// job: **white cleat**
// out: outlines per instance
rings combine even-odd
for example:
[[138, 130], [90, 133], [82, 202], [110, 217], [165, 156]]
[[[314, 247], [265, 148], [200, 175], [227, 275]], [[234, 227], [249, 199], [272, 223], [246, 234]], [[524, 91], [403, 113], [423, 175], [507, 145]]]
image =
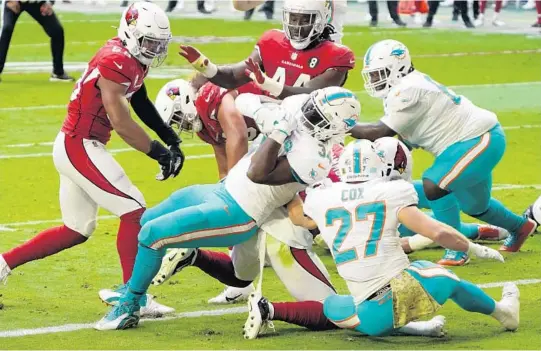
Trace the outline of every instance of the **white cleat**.
[[518, 329], [519, 323], [520, 301], [519, 302], [520, 293], [518, 287], [513, 283], [506, 283], [503, 288], [502, 293], [502, 299], [496, 303], [496, 309], [493, 315], [502, 325], [506, 330], [510, 331], [514, 331]]
[[193, 264], [197, 256], [197, 249], [190, 248], [188, 249], [172, 249], [164, 256], [161, 267], [159, 271], [154, 278], [152, 284], [157, 286], [162, 284], [175, 274], [179, 272], [186, 267]]
[[493, 26], [500, 27], [505, 26], [505, 22], [502, 21], [497, 19], [494, 19], [492, 22]]
[[428, 335], [426, 336], [435, 337], [444, 337], [446, 333], [445, 332], [444, 328], [446, 320], [445, 316], [441, 315], [438, 315], [433, 318], [428, 322], [432, 324], [432, 328], [429, 331]]
[[484, 22], [484, 16], [483, 14], [479, 14], [478, 18], [474, 20], [474, 24], [476, 28], [477, 27], [483, 26]]
[[10, 275], [11, 271], [10, 267], [7, 264], [4, 259], [2, 255], [0, 255], [0, 283], [4, 283], [4, 285], [7, 284], [7, 277]]
[[249, 296], [255, 289], [252, 283], [246, 287], [242, 288], [226, 286], [226, 288], [217, 296], [208, 300], [208, 304], [230, 304], [247, 301]]
[[269, 329], [274, 330], [274, 326], [270, 318], [270, 309], [269, 302], [258, 292], [253, 292], [248, 299], [249, 314], [244, 326], [243, 331], [244, 338], [249, 340], [257, 338], [258, 335], [262, 334]]
[[[159, 318], [165, 316], [163, 315], [174, 313], [176, 309], [161, 304], [156, 301], [153, 295], [149, 294], [146, 294], [146, 297], [141, 299], [140, 303], [141, 305], [139, 314], [141, 318]], [[110, 306], [116, 306], [119, 300], [123, 293], [122, 288], [115, 290], [107, 289], [103, 289], [98, 292], [101, 301]]]

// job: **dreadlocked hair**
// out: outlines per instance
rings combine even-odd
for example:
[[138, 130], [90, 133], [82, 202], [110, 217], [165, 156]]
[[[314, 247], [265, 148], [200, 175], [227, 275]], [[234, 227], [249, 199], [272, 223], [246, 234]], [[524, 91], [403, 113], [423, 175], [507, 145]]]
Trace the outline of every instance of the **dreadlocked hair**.
[[325, 41], [330, 41], [334, 42], [332, 38], [332, 35], [336, 33], [335, 27], [331, 24], [326, 24], [325, 28], [324, 29], [320, 35], [309, 45], [307, 49], [312, 48]]

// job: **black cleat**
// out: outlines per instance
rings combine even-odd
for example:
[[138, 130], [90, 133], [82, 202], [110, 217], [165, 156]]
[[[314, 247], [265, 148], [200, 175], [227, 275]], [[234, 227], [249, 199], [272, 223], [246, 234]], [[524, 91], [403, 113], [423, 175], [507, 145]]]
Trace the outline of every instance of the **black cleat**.
[[53, 73], [50, 77], [49, 81], [54, 82], [72, 82], [76, 80], [73, 77], [66, 74], [58, 75]]

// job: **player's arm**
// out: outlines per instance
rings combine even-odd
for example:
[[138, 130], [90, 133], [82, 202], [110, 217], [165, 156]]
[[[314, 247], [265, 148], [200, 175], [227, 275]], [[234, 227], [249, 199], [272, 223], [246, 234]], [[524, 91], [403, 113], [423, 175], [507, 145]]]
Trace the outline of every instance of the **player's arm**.
[[350, 131], [350, 135], [354, 138], [359, 139], [367, 139], [371, 141], [384, 137], [391, 137], [396, 135], [397, 133], [386, 125], [384, 122], [379, 121], [374, 123], [359, 123], [354, 126]]
[[295, 195], [292, 201], [287, 204], [288, 214], [290, 219], [294, 225], [300, 226], [305, 228], [309, 230], [313, 230], [317, 228], [317, 224], [309, 217], [304, 214], [303, 204], [302, 200], [299, 195]]
[[248, 11], [265, 2], [265, 0], [232, 0], [233, 6], [236, 10], [241, 11]]
[[254, 183], [270, 185], [282, 185], [295, 182], [297, 181], [293, 173], [286, 157], [282, 157], [278, 158], [279, 151], [285, 139], [281, 143], [274, 138], [281, 138], [279, 131], [275, 131], [261, 144], [256, 152], [252, 157], [250, 166], [247, 173], [248, 178]]
[[125, 85], [100, 77], [97, 82], [97, 86], [99, 87], [103, 104], [111, 124], [113, 128], [123, 140], [135, 149], [144, 153], [155, 160], [160, 164], [162, 171], [157, 180], [165, 180], [171, 176], [175, 177], [180, 171], [182, 167], [182, 163], [179, 158], [157, 141], [152, 141], [148, 134], [130, 117], [129, 105], [125, 96], [127, 89]]
[[119, 136], [128, 144], [135, 149], [146, 154], [150, 153], [152, 140], [144, 130], [131, 118], [130, 114], [128, 101], [125, 96], [128, 88], [124, 85], [111, 81], [102, 77], [99, 77], [97, 84], [101, 92], [102, 101], [112, 126]]
[[[206, 81], [201, 76], [209, 80], [213, 83], [221, 87], [229, 89], [234, 89], [252, 81], [245, 73], [247, 66], [245, 61], [230, 65], [218, 66], [213, 63], [205, 56], [194, 47], [181, 45], [179, 54], [185, 58], [199, 73], [192, 80], [191, 84], [197, 89]], [[254, 49], [248, 58], [259, 64], [261, 63], [260, 55], [257, 49]]]
[[218, 167], [219, 174], [219, 178], [222, 179], [227, 176], [228, 170], [228, 165], [227, 158], [226, 149], [224, 145], [215, 145], [213, 144], [212, 146], [214, 150], [216, 160]]
[[329, 69], [329, 70], [305, 83], [304, 86], [298, 87], [284, 85], [282, 91], [278, 97], [279, 99], [283, 99], [289, 96], [301, 94], [308, 94], [313, 91], [327, 87], [334, 86], [342, 86], [347, 78], [347, 70]]
[[226, 142], [225, 147], [227, 163], [227, 170], [229, 170], [248, 152], [248, 131], [244, 117], [235, 106], [235, 97], [236, 93], [231, 92], [224, 96], [220, 105], [217, 115], [218, 120], [226, 137]]
[[445, 248], [463, 252], [467, 252], [481, 258], [488, 258], [497, 260], [503, 262], [504, 260], [500, 253], [493, 249], [471, 242], [456, 230], [450, 226], [440, 222], [427, 215], [415, 206], [408, 206], [399, 210], [398, 214], [398, 218], [400, 222], [413, 231], [437, 243]]

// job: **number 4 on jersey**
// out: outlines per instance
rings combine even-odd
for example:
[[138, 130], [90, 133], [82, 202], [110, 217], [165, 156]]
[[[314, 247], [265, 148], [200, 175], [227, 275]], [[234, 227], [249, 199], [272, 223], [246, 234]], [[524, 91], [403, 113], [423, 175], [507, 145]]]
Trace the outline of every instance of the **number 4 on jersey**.
[[[283, 67], [278, 67], [272, 79], [278, 82], [283, 83], [285, 84], [286, 76], [286, 69]], [[308, 75], [303, 73], [301, 73], [293, 85], [295, 87], [301, 87], [311, 79], [312, 78]]]

